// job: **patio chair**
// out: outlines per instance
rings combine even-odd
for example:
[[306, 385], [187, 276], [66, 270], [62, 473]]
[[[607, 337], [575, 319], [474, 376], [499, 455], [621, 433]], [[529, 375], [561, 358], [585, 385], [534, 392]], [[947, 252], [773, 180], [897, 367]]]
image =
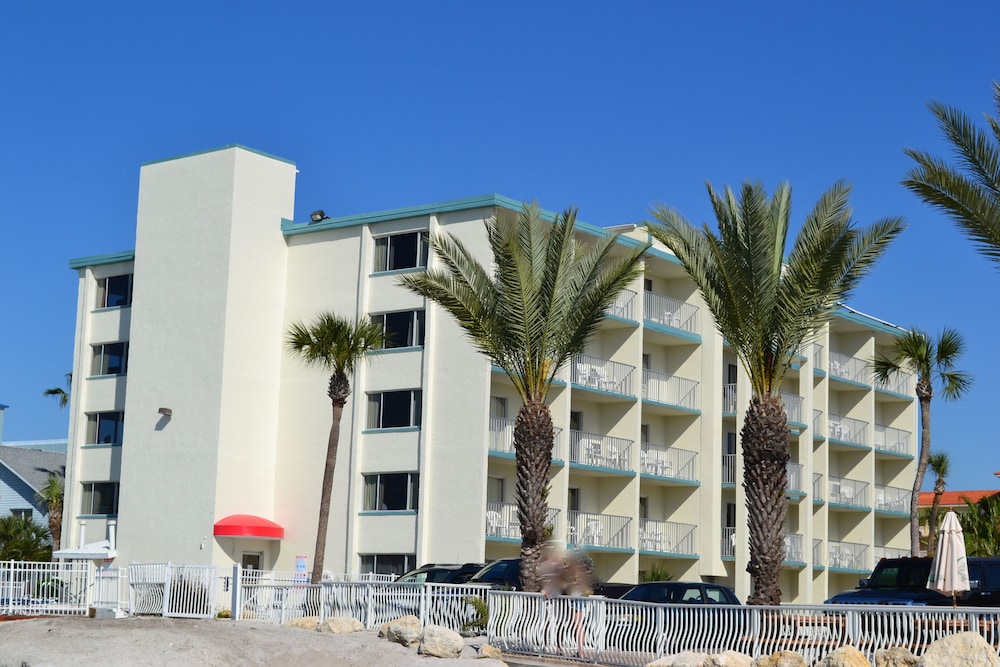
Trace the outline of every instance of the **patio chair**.
[[596, 545], [600, 544], [603, 534], [603, 529], [599, 520], [589, 520], [585, 531], [584, 540], [586, 544]]
[[502, 536], [501, 525], [502, 525], [502, 521], [500, 513], [496, 511], [491, 510], [486, 512], [487, 532], [488, 535], [498, 536]]

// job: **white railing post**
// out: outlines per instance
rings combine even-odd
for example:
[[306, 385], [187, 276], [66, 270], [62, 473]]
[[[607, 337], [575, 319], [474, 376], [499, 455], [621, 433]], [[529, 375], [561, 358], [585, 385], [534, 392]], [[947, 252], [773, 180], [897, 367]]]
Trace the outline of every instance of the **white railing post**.
[[170, 601], [171, 575], [171, 563], [167, 562], [164, 569], [164, 587], [162, 601], [161, 617], [166, 617]]
[[231, 618], [234, 622], [238, 620], [242, 606], [241, 603], [241, 563], [234, 563], [232, 570], [231, 605]]

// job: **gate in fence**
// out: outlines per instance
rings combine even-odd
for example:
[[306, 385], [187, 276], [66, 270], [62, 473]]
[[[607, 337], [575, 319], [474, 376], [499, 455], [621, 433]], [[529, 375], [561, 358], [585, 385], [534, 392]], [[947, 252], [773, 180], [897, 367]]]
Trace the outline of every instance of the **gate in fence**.
[[134, 563], [129, 565], [130, 609], [132, 614], [152, 614], [173, 617], [196, 618], [209, 618], [215, 616], [217, 571], [215, 566], [173, 564], [169, 563]]

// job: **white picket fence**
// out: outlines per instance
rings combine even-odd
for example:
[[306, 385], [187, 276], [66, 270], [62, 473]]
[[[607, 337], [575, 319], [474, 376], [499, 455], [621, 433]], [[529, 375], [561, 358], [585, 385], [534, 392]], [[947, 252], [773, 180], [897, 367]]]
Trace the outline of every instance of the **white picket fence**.
[[94, 566], [89, 562], [52, 563], [46, 562], [0, 561], [0, 614], [19, 616], [52, 615], [86, 615], [93, 594]]

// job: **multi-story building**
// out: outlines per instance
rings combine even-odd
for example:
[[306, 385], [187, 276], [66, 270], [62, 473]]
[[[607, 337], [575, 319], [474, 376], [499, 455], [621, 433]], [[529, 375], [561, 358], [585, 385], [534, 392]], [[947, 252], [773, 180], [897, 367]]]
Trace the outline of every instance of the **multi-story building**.
[[[65, 535], [73, 537], [82, 518], [93, 537], [110, 517], [118, 521], [118, 561], [170, 561], [292, 569], [296, 556], [312, 555], [322, 468], [331, 418], [325, 375], [288, 355], [282, 342], [289, 324], [329, 310], [353, 317], [374, 317], [393, 333], [390, 342], [356, 370], [342, 428], [325, 568], [335, 571], [400, 571], [420, 563], [488, 560], [518, 553], [511, 422], [520, 404], [509, 380], [474, 349], [447, 314], [397, 285], [399, 273], [424, 270], [428, 262], [427, 234], [450, 231], [490, 261], [482, 221], [501, 209], [520, 209], [520, 202], [493, 195], [368, 214], [292, 223], [295, 167], [289, 162], [236, 146], [142, 166], [135, 251], [72, 260], [80, 283], [72, 398]], [[654, 566], [665, 567], [677, 579], [703, 578], [732, 584], [742, 597], [750, 590], [739, 431], [750, 388], [734, 356], [717, 332], [692, 283], [669, 251], [655, 247], [647, 253], [642, 277], [616, 301], [586, 351], [561, 371], [549, 398], [557, 430], [549, 498], [553, 537], [586, 548], [604, 581], [632, 581]], [[852, 587], [879, 557], [908, 549], [908, 498], [914, 472], [915, 401], [909, 377], [887, 387], [871, 383], [866, 360], [889, 347], [898, 328], [843, 307], [797, 357], [782, 389], [792, 431], [783, 596], [790, 601], [823, 601], [830, 593]], [[644, 230], [627, 226], [622, 244], [645, 241]], [[608, 233], [606, 229], [580, 224], [581, 240]]]

